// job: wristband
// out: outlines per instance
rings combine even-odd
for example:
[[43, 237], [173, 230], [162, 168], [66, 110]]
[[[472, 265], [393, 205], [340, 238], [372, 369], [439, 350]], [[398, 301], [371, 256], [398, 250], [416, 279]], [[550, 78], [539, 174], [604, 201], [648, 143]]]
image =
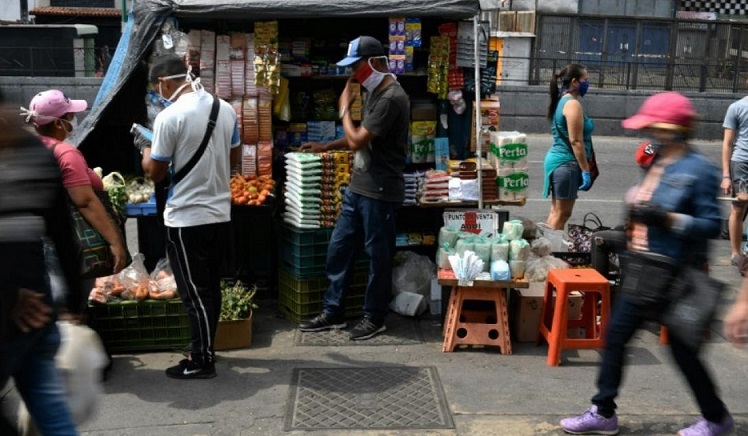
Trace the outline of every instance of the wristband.
[[730, 179], [730, 176], [724, 176], [721, 178], [726, 179]]

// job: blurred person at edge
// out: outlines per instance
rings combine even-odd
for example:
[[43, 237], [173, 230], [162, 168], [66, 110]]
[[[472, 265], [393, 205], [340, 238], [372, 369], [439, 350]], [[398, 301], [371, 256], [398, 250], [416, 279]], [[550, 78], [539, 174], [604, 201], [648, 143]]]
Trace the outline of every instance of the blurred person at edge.
[[590, 189], [592, 184], [588, 160], [592, 150], [592, 141], [591, 136], [594, 129], [594, 122], [585, 115], [581, 102], [589, 88], [588, 72], [584, 66], [577, 64], [570, 64], [551, 78], [549, 93], [550, 99], [547, 116], [551, 124], [553, 143], [544, 160], [544, 179], [543, 196], [552, 198], [551, 209], [546, 223], [554, 230], [563, 230], [572, 213], [579, 190], [586, 191]]
[[[722, 180], [721, 187], [724, 194], [744, 197], [748, 196], [748, 137], [748, 95], [739, 100], [732, 103], [726, 112], [723, 124], [724, 131], [722, 149]], [[748, 203], [744, 198], [732, 202], [728, 222], [729, 236], [731, 251], [731, 264], [742, 269], [746, 267], [743, 250], [741, 246], [743, 233], [743, 222], [748, 210]], [[743, 269], [739, 272], [743, 274]]]
[[68, 294], [67, 309], [74, 317], [83, 311], [85, 299], [79, 277], [80, 264], [71, 223], [67, 218], [68, 212], [60, 170], [54, 156], [37, 137], [24, 129], [16, 113], [3, 106], [0, 94], [0, 388], [4, 387], [11, 378], [41, 433], [45, 435], [73, 435], [77, 434], [67, 401], [61, 375], [56, 367], [55, 358], [61, 340], [55, 318], [42, 238], [50, 238], [57, 247]]
[[149, 81], [163, 99], [172, 102], [155, 117], [152, 143], [138, 134], [133, 144], [141, 151], [143, 171], [155, 182], [161, 182], [169, 172], [176, 175], [196, 155], [207, 132], [214, 99], [218, 101], [217, 118], [205, 149], [189, 172], [177, 183], [170, 186], [171, 197], [167, 201], [163, 215], [167, 236], [167, 256], [176, 280], [178, 292], [190, 320], [191, 350], [189, 357], [166, 369], [166, 376], [177, 379], [203, 379], [215, 377], [214, 343], [221, 306], [220, 271], [226, 256], [230, 232], [231, 210], [229, 182], [231, 169], [240, 164], [241, 152], [236, 113], [230, 104], [208, 93], [193, 76], [181, 58], [174, 56], [163, 56], [156, 61], [149, 72]]
[[101, 235], [109, 245], [115, 262], [112, 273], [116, 274], [126, 266], [127, 256], [124, 239], [116, 224], [109, 217], [104, 206], [93, 191], [103, 191], [104, 187], [101, 178], [90, 168], [81, 152], [75, 147], [65, 141], [77, 125], [76, 114], [85, 110], [87, 106], [86, 100], [71, 100], [59, 90], [48, 90], [38, 94], [30, 101], [28, 109], [22, 108], [22, 115], [26, 117], [26, 122], [32, 122], [43, 143], [53, 152], [62, 173], [63, 184], [70, 199], [82, 215]]
[[[669, 257], [676, 264], [689, 264], [700, 269], [708, 260], [708, 240], [718, 236], [722, 219], [718, 202], [719, 172], [705, 157], [690, 146], [688, 140], [694, 129], [697, 115], [690, 101], [678, 92], [664, 92], [648, 97], [636, 114], [622, 122], [624, 128], [641, 131], [650, 138], [654, 150], [653, 159], [640, 183], [631, 188], [626, 196], [628, 211], [628, 250], [651, 253]], [[591, 399], [592, 404], [583, 414], [561, 420], [560, 424], [565, 432], [573, 434], [596, 434], [613, 435], [619, 432], [615, 400], [622, 382], [626, 346], [637, 330], [647, 319], [647, 308], [632, 295], [623, 293], [618, 298], [605, 334], [605, 347], [597, 379], [597, 394]], [[678, 436], [721, 436], [730, 433], [734, 426], [733, 419], [717, 393], [716, 387], [699, 356], [699, 351], [686, 346], [676, 335], [670, 334], [670, 348], [673, 359], [689, 386], [698, 404], [702, 416], [692, 425], [679, 431]], [[627, 263], [623, 262], [622, 276], [627, 274]]]
[[[408, 96], [389, 69], [388, 59], [381, 43], [371, 36], [361, 36], [350, 42], [346, 57], [336, 64], [351, 67], [353, 73], [339, 98], [340, 116], [345, 133], [343, 137], [327, 144], [311, 143], [303, 144], [301, 149], [314, 152], [349, 150], [354, 152], [353, 172], [350, 183], [344, 194], [342, 210], [338, 218], [328, 247], [326, 269], [330, 284], [325, 294], [322, 314], [298, 325], [301, 331], [316, 331], [347, 327], [344, 317], [345, 297], [352, 272], [354, 255], [362, 242], [370, 260], [369, 275], [364, 304], [364, 316], [351, 331], [348, 337], [352, 340], [367, 340], [386, 330], [385, 320], [391, 295], [393, 261], [395, 253], [395, 213], [404, 200], [404, 170], [406, 159], [410, 106]], [[360, 126], [354, 125], [350, 109], [355, 97], [354, 82], [358, 82], [366, 91], [362, 119]]]

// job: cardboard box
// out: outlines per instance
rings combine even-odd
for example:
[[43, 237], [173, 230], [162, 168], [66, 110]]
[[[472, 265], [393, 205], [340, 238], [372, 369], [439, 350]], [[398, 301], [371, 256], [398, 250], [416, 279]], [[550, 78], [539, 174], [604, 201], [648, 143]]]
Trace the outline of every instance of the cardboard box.
[[216, 332], [216, 337], [214, 347], [215, 350], [219, 351], [238, 348], [250, 348], [252, 341], [252, 315], [250, 318], [242, 320], [219, 321]]
[[[511, 332], [514, 339], [519, 342], [535, 342], [537, 338], [539, 330], [540, 320], [543, 304], [543, 298], [545, 290], [545, 282], [531, 282], [529, 288], [516, 290], [512, 290], [510, 316]], [[579, 319], [581, 315], [581, 310], [583, 298], [582, 294], [578, 292], [573, 292], [568, 301], [568, 309], [569, 319]], [[579, 328], [570, 328], [568, 334], [570, 338], [578, 338], [583, 334]]]

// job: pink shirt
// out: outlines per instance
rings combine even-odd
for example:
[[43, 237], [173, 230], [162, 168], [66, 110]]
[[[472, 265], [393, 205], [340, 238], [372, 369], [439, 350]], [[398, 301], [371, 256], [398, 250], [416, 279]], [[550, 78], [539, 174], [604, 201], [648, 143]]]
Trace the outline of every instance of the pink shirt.
[[68, 143], [50, 137], [39, 135], [42, 142], [51, 150], [54, 148], [53, 152], [62, 173], [63, 186], [67, 188], [90, 185], [95, 190], [100, 191], [104, 189], [102, 179], [94, 172], [89, 168], [82, 153], [75, 147]]

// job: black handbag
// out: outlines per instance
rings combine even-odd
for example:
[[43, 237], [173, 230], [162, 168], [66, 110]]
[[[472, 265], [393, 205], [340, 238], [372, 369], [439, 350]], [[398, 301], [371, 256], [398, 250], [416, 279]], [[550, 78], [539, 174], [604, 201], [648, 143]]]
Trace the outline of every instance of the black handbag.
[[644, 309], [646, 318], [653, 321], [658, 321], [671, 298], [671, 290], [677, 278], [680, 267], [676, 261], [668, 256], [647, 252], [632, 251], [628, 250], [620, 256], [622, 270], [621, 293], [626, 295]]
[[590, 253], [592, 249], [593, 237], [595, 232], [603, 230], [609, 230], [610, 227], [603, 226], [600, 219], [595, 213], [590, 212], [584, 215], [583, 222], [582, 224], [568, 224], [568, 237], [572, 245], [569, 249], [570, 252], [575, 252]]
[[669, 304], [663, 313], [661, 319], [661, 323], [667, 326], [672, 335], [691, 349], [695, 351], [699, 349], [703, 343], [707, 331], [718, 306], [722, 294], [725, 288], [725, 284], [709, 276], [706, 271], [690, 266], [681, 269], [672, 287]]

